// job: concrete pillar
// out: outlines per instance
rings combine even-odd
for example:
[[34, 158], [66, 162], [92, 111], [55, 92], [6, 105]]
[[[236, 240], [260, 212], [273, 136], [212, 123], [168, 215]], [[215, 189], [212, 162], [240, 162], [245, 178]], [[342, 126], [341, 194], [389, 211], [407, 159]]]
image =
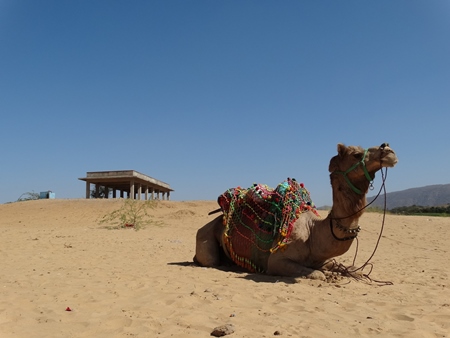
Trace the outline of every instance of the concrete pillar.
[[170, 200], [170, 191], [168, 191], [167, 194], [167, 200]]
[[99, 198], [99, 192], [100, 186], [97, 184], [95, 184], [95, 198]]
[[154, 188], [151, 188], [151, 198], [152, 200], [156, 197], [154, 197], [154, 191], [155, 193]]
[[86, 199], [89, 199], [90, 197], [90, 182], [88, 181], [86, 181]]
[[142, 184], [139, 183], [138, 186], [138, 198], [136, 199], [141, 200], [142, 192]]
[[134, 199], [135, 197], [135, 188], [134, 181], [130, 181], [130, 192], [129, 197], [130, 199]]
[[145, 187], [145, 199], [147, 202], [148, 198], [148, 189], [149, 191], [148, 186], [147, 184]]

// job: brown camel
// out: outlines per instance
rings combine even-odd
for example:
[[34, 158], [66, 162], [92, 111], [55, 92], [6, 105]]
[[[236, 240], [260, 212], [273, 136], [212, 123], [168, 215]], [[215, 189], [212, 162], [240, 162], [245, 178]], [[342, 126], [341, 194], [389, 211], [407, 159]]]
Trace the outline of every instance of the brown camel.
[[[295, 277], [302, 277], [325, 280], [325, 272], [329, 270], [332, 264], [328, 264], [332, 258], [339, 256], [347, 252], [359, 231], [359, 219], [363, 213], [363, 209], [366, 204], [366, 195], [377, 171], [384, 167], [394, 167], [398, 160], [396, 155], [386, 142], [380, 146], [364, 149], [358, 146], [346, 146], [339, 143], [337, 147], [338, 154], [331, 159], [329, 167], [333, 198], [333, 206], [328, 216], [322, 219], [315, 214], [314, 210], [302, 212], [296, 219], [286, 245], [281, 250], [271, 251], [267, 259], [265, 273], [272, 275]], [[194, 260], [198, 265], [206, 267], [217, 267], [223, 264], [224, 260], [230, 260], [229, 246], [225, 245], [225, 241], [229, 239], [225, 233], [224, 216], [220, 215], [216, 218], [198, 230], [196, 238], [196, 253]], [[278, 240], [273, 240], [274, 248]]]

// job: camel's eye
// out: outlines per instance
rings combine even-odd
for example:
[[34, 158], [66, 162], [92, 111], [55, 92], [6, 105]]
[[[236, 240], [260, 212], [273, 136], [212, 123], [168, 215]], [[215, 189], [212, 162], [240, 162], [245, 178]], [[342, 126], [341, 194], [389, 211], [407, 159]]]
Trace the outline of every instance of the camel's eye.
[[357, 153], [353, 154], [354, 158], [358, 160], [361, 160], [363, 156], [363, 154], [361, 153]]

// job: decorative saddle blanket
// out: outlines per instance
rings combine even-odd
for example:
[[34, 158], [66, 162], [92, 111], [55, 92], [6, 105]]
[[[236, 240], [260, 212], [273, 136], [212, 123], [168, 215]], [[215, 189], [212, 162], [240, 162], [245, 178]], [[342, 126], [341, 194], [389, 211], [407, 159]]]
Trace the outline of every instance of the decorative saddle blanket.
[[223, 236], [223, 242], [231, 259], [238, 265], [253, 272], [266, 272], [268, 260], [271, 253], [275, 252], [289, 243], [289, 239], [295, 222], [304, 211], [311, 211], [318, 215], [309, 193], [302, 183], [300, 184], [294, 179], [289, 178], [274, 189], [262, 184], [255, 184], [246, 190], [240, 187], [229, 189], [218, 197], [218, 202], [224, 215], [223, 220], [225, 228]]

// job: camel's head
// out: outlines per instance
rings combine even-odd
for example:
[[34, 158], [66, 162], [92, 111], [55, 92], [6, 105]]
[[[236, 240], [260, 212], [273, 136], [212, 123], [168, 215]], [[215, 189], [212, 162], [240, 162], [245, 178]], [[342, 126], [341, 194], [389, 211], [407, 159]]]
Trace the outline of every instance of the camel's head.
[[331, 159], [329, 167], [329, 171], [333, 174], [337, 174], [344, 178], [350, 188], [356, 193], [361, 194], [367, 191], [370, 183], [375, 178], [375, 173], [383, 167], [394, 167], [398, 161], [397, 157], [394, 151], [390, 148], [388, 143], [383, 143], [381, 146], [364, 149], [358, 146], [346, 146], [342, 144], [338, 144], [338, 154]]

